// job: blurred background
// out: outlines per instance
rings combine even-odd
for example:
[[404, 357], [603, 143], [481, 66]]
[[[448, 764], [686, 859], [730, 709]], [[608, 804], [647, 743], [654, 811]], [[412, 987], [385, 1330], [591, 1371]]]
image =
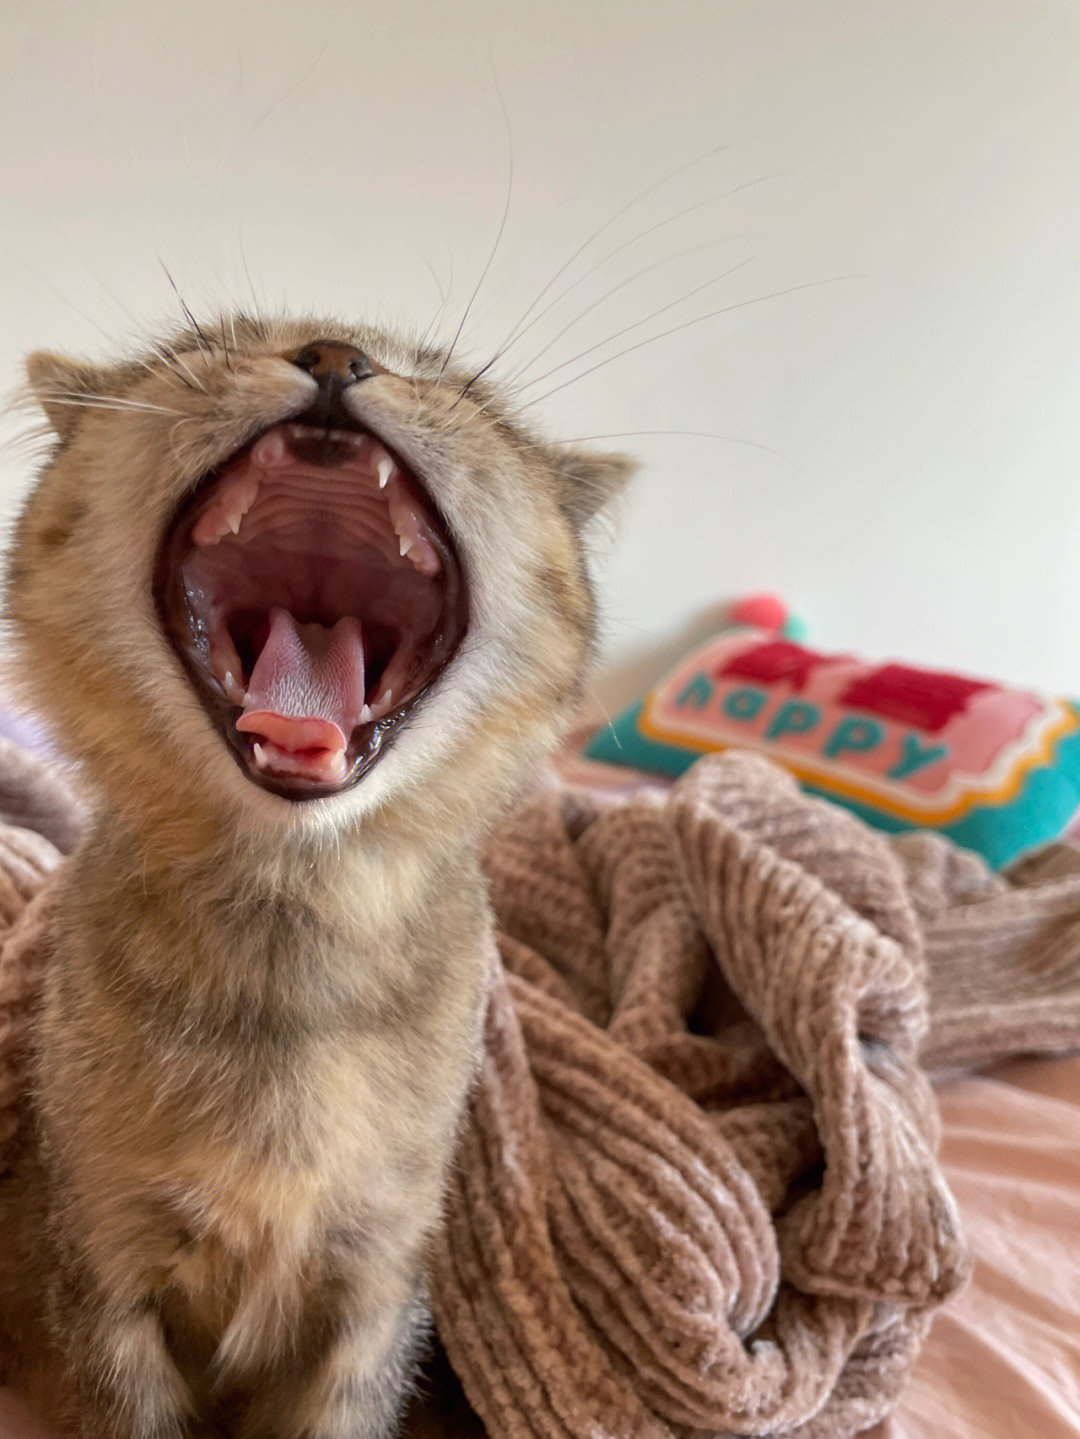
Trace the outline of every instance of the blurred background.
[[[808, 620], [813, 643], [1077, 694], [1080, 681], [1080, 7], [1072, 0], [681, 0], [663, 7], [632, 0], [526, 0], [465, 6], [422, 0], [4, 1], [0, 13], [0, 390], [17, 388], [22, 354], [39, 346], [105, 358], [181, 315], [165, 267], [196, 316], [235, 306], [334, 314], [451, 340], [467, 310], [457, 351], [481, 364], [513, 337], [493, 369], [544, 433], [634, 452], [643, 468], [615, 519], [596, 536], [604, 618], [602, 701], [622, 701], [724, 597], [771, 588]], [[9, 518], [32, 476], [11, 415], [0, 422], [0, 512]]]

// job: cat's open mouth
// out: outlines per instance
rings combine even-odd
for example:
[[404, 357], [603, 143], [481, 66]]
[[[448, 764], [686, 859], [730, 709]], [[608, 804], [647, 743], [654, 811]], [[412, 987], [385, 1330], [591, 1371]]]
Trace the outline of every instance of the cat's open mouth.
[[285, 798], [306, 799], [332, 794], [358, 781], [384, 751], [411, 708], [449, 660], [465, 632], [467, 612], [464, 578], [448, 531], [419, 480], [366, 431], [310, 425], [302, 417], [268, 429], [203, 480], [172, 522], [161, 546], [154, 585], [159, 614], [205, 707], [249, 779]]

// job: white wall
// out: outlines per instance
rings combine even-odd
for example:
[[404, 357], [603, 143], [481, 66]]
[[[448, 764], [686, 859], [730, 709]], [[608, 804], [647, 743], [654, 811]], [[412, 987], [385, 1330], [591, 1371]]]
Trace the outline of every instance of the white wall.
[[[487, 261], [509, 192], [506, 227], [459, 344], [483, 361], [528, 306], [568, 291], [507, 353], [500, 372], [526, 380], [565, 365], [520, 393], [536, 422], [558, 437], [635, 433], [607, 442], [637, 452], [645, 467], [601, 563], [610, 699], [618, 698], [655, 648], [720, 598], [767, 586], [785, 593], [823, 645], [953, 666], [1030, 684], [1080, 692], [1080, 3], [1076, 0], [620, 0], [454, 4], [416, 0], [202, 0], [189, 3], [5, 0], [0, 9], [0, 389], [17, 384], [21, 353], [42, 346], [102, 355], [177, 312], [160, 260], [197, 313], [232, 304], [311, 309], [423, 329], [440, 309], [438, 283], [451, 290], [439, 327], [449, 337]], [[29, 479], [23, 452], [7, 448], [0, 479], [8, 512]], [[608, 226], [546, 291], [551, 274], [605, 221]]]

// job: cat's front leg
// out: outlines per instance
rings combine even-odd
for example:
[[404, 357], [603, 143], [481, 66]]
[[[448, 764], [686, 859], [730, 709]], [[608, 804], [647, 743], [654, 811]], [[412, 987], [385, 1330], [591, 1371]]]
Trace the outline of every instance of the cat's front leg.
[[413, 1378], [430, 1329], [427, 1305], [417, 1292], [406, 1304], [373, 1314], [360, 1295], [341, 1309], [316, 1364], [302, 1364], [277, 1394], [269, 1394], [249, 1412], [248, 1421], [241, 1426], [244, 1439], [390, 1439], [397, 1434], [402, 1410], [412, 1394]]
[[70, 1270], [56, 1275], [51, 1307], [54, 1328], [64, 1351], [75, 1401], [81, 1439], [179, 1439], [185, 1432], [192, 1405], [188, 1388], [169, 1354], [161, 1321], [150, 1298], [124, 1303], [115, 1300], [96, 1303], [86, 1282], [76, 1282]]

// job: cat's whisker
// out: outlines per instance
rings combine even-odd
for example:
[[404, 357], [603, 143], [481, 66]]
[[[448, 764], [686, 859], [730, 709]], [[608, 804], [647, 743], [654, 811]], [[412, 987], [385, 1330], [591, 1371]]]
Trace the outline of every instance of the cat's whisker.
[[[179, 367], [188, 378], [185, 382], [178, 373], [174, 376], [183, 383], [187, 383], [188, 387], [197, 391], [205, 393], [205, 386], [177, 353], [156, 342], [152, 342], [150, 346], [151, 352], [159, 357], [163, 364], [175, 374], [174, 367]], [[146, 365], [153, 372], [154, 366]]]
[[[488, 360], [471, 378], [461, 393], [466, 393], [477, 380], [497, 363], [509, 350], [516, 343], [569, 295], [576, 288], [599, 269], [609, 264], [617, 255], [659, 229], [665, 228], [685, 217], [727, 199], [741, 191], [775, 178], [776, 174], [762, 176], [717, 195], [709, 196], [641, 230], [602, 255], [573, 281], [555, 294], [527, 323], [521, 323], [529, 313], [528, 309], [516, 326]], [[541, 297], [560, 274], [565, 272], [580, 255], [586, 246], [581, 246], [541, 291]], [[643, 191], [621, 211], [611, 218], [612, 222], [617, 219], [636, 202], [647, 197], [656, 186], [652, 186]], [[749, 232], [740, 232], [722, 237], [726, 239], [746, 238]], [[594, 239], [608, 227], [606, 223], [589, 238]], [[639, 271], [629, 279], [637, 278], [653, 266]], [[657, 186], [663, 184], [673, 176], [669, 175], [657, 182]], [[535, 354], [526, 364], [525, 369], [536, 359]], [[581, 313], [584, 314], [595, 307], [596, 302]], [[664, 261], [655, 262], [659, 264], [677, 257], [665, 257]], [[699, 157], [692, 164], [700, 162], [704, 157]], [[545, 353], [550, 344], [539, 353]], [[709, 156], [717, 152], [710, 150]], [[681, 253], [692, 253], [692, 249]], [[630, 283], [627, 279], [623, 284]], [[615, 291], [608, 291], [609, 295]], [[565, 328], [560, 334], [565, 333]]]
[[444, 308], [448, 302], [450, 289], [452, 285], [453, 263], [451, 255], [450, 262], [450, 274], [445, 292], [434, 266], [425, 256], [423, 262], [429, 273], [439, 293], [441, 303]]
[[[746, 190], [779, 177], [782, 172], [774, 172], [731, 188], [719, 194], [706, 197], [644, 228], [602, 255], [573, 281], [555, 294], [526, 324], [522, 324], [501, 347], [489, 364], [503, 355], [576, 288], [599, 269], [607, 265], [617, 256], [646, 237], [712, 205], [721, 203]], [[748, 231], [719, 237], [723, 239], [736, 239], [747, 238]], [[639, 195], [638, 199], [647, 197], [648, 191]]]
[[[861, 277], [857, 275], [831, 277], [794, 286], [734, 303], [695, 317], [631, 345], [603, 359], [538, 396], [523, 402], [527, 407], [539, 404], [555, 393], [576, 383], [590, 374], [630, 353], [654, 343], [666, 337], [736, 310], [827, 284], [836, 283]], [[527, 382], [520, 388], [525, 389], [547, 377], [541, 376]], [[547, 374], [552, 374], [564, 366], [557, 366]], [[618, 336], [611, 336], [606, 343]]]
[[566, 368], [625, 335], [650, 323], [661, 315], [679, 306], [697, 294], [716, 285], [751, 263], [754, 257], [749, 257], [699, 285], [640, 319], [605, 337], [531, 379], [521, 380], [522, 369], [515, 378], [521, 390], [525, 390]]
[[253, 138], [269, 119], [279, 112], [283, 112], [278, 118], [285, 118], [300, 105], [305, 103], [310, 92], [310, 83], [325, 65], [326, 56], [332, 42], [328, 38], [321, 46], [311, 62], [302, 73], [297, 74], [271, 97], [268, 104], [258, 113], [246, 130], [247, 143], [251, 143]]
[[195, 446], [196, 453], [192, 456], [191, 452], [193, 447], [179, 436], [179, 431], [186, 425], [190, 426], [199, 422], [196, 416], [182, 416], [170, 427], [168, 445], [170, 451], [177, 462], [186, 466], [192, 461], [190, 468], [197, 471], [204, 467], [195, 462], [198, 458], [198, 445]]
[[180, 416], [183, 412], [166, 407], [121, 397], [90, 396], [74, 392], [52, 391], [42, 390], [39, 396], [52, 404], [67, 405], [75, 408], [107, 410], [119, 412], [125, 410], [130, 410], [174, 416]]
[[173, 355], [169, 363], [178, 367], [183, 370], [190, 380], [195, 389], [199, 391], [205, 392], [205, 387], [198, 379], [179, 355]]
[[788, 456], [762, 443], [738, 436], [723, 433], [681, 429], [654, 429], [646, 430], [615, 432], [604, 434], [593, 434], [562, 439], [561, 443], [572, 445], [586, 444], [642, 437], [700, 438], [748, 447], [763, 451], [780, 459], [794, 468], [796, 463]]
[[36, 282], [48, 291], [72, 312], [89, 325], [112, 346], [116, 344], [117, 336], [110, 332], [77, 305], [47, 277], [43, 270], [34, 265], [0, 237], [0, 243], [14, 261], [33, 276]]
[[537, 351], [515, 372], [514, 380], [525, 374], [543, 355], [549, 352], [562, 337], [575, 327], [589, 314], [617, 293], [647, 274], [666, 265], [670, 265], [702, 250], [715, 248], [715, 242], [710, 240], [663, 257], [637, 270], [612, 287], [584, 308]]
[[443, 375], [475, 301], [494, 260], [505, 230], [511, 203], [513, 179], [513, 144], [509, 113], [496, 73], [492, 68], [492, 79], [504, 121], [507, 144], [507, 180], [506, 195], [499, 227], [489, 255], [466, 305], [450, 345], [444, 356], [439, 373], [439, 379]]
[[492, 357], [473, 379], [472, 383], [504, 354], [520, 333], [526, 321], [553, 286], [591, 245], [629, 211], [673, 179], [718, 154], [729, 146], [721, 144], [713, 147], [689, 161], [669, 171], [639, 191], [591, 232], [586, 238], [554, 272], [513, 326]]
[[[154, 343], [150, 343], [149, 347], [152, 353], [164, 362], [169, 378], [174, 379], [190, 391], [198, 390], [204, 388], [196, 383], [188, 371], [189, 379], [185, 379], [172, 368], [173, 358]], [[160, 368], [141, 355], [134, 355], [132, 361], [152, 375], [156, 377], [161, 373]]]

